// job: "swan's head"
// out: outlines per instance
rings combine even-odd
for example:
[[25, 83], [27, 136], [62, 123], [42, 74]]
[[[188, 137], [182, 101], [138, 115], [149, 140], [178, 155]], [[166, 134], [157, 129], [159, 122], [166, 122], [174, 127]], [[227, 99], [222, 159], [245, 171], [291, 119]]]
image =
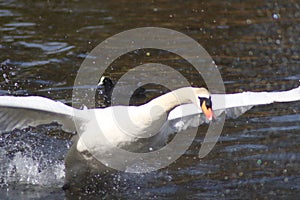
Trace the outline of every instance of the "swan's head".
[[111, 79], [107, 77], [103, 76], [102, 76], [99, 81], [98, 84], [98, 86], [111, 87], [113, 87], [113, 83]]
[[200, 106], [203, 112], [208, 120], [212, 120], [214, 115], [213, 112], [212, 107], [212, 103], [210, 93], [204, 88], [199, 88], [197, 92], [198, 98], [200, 102]]
[[107, 93], [111, 91], [114, 86], [114, 85], [113, 81], [109, 78], [104, 76], [102, 76], [99, 81], [98, 86], [104, 87], [105, 92]]

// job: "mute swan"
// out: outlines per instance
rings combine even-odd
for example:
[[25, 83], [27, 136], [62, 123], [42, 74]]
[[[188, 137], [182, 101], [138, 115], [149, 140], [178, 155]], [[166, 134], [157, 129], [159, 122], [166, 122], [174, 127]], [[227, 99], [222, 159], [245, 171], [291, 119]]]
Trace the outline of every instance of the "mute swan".
[[[87, 161], [92, 162], [93, 158], [90, 154], [104, 154], [109, 150], [109, 146], [99, 136], [96, 130], [99, 124], [102, 133], [110, 143], [116, 146], [127, 146], [139, 139], [151, 136], [157, 134], [167, 119], [168, 113], [174, 108], [182, 104], [192, 103], [202, 109], [208, 120], [212, 120], [213, 115], [212, 108], [212, 104], [209, 92], [204, 88], [197, 88], [188, 87], [178, 89], [158, 97], [143, 105], [139, 106], [114, 106], [102, 109], [93, 109], [79, 110], [43, 97], [20, 97], [0, 96], [0, 132], [10, 131], [16, 128], [23, 128], [27, 126], [35, 126], [55, 121], [62, 124], [62, 128], [67, 131], [75, 131], [75, 127], [74, 120], [81, 125], [79, 127], [81, 135], [74, 138], [74, 142], [66, 157], [66, 180], [73, 179], [79, 180], [78, 173], [84, 174], [90, 168], [90, 164], [85, 165]], [[100, 165], [98, 171], [105, 171], [104, 167]]]
[[[98, 134], [95, 131], [95, 125], [100, 127], [102, 132], [109, 141], [116, 146], [129, 146], [138, 139], [145, 138], [156, 134], [165, 122], [169, 120], [176, 120], [186, 116], [192, 116], [203, 112], [210, 121], [214, 115], [212, 109], [219, 115], [218, 111], [230, 108], [245, 106], [251, 106], [279, 102], [300, 101], [300, 87], [288, 91], [278, 92], [249, 92], [233, 94], [218, 94], [210, 95], [206, 89], [202, 88], [197, 88], [188, 87], [175, 90], [156, 98], [141, 106], [114, 106], [102, 109], [93, 109], [79, 110], [66, 105], [60, 102], [55, 101], [42, 97], [26, 97], [0, 96], [0, 133], [10, 131], [17, 128], [20, 129], [29, 126], [35, 126], [53, 122], [57, 122], [63, 125], [62, 128], [67, 131], [77, 131], [73, 120], [82, 125], [76, 128], [82, 133], [74, 138], [74, 142], [65, 159], [66, 165], [66, 179], [69, 183], [73, 181], [80, 183], [79, 172], [83, 175], [94, 170], [104, 172], [107, 170], [104, 165], [97, 170], [98, 165], [91, 155], [95, 153], [98, 154], [107, 153], [109, 146], [97, 138]], [[127, 118], [134, 123], [127, 123]], [[116, 118], [120, 117], [116, 122]]]

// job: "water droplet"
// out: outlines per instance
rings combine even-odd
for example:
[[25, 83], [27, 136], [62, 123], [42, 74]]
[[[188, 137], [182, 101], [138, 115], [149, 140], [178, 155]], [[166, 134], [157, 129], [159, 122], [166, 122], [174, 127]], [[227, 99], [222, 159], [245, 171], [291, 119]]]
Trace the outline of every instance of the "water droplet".
[[273, 19], [276, 20], [280, 19], [280, 14], [276, 13], [273, 13], [272, 16]]
[[17, 74], [14, 72], [10, 72], [11, 77], [12, 76], [15, 76]]
[[262, 160], [258, 159], [260, 160], [257, 160], [257, 164], [260, 165], [262, 164]]

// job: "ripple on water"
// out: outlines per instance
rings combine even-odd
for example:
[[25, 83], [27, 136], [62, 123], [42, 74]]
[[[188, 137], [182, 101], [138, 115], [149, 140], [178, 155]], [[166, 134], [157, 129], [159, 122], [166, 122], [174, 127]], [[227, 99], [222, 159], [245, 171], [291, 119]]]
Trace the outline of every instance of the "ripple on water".
[[38, 42], [32, 43], [22, 41], [17, 43], [27, 48], [38, 48], [42, 50], [48, 54], [50, 54], [61, 53], [69, 50], [73, 48], [74, 48], [74, 46], [70, 46], [66, 43], [60, 42], [53, 42], [37, 43]]
[[224, 152], [231, 152], [229, 153], [235, 152], [239, 152], [244, 150], [248, 151], [246, 150], [267, 150], [268, 148], [269, 147], [265, 145], [253, 144], [236, 144], [238, 145], [234, 145], [228, 146], [224, 148]]
[[13, 22], [5, 24], [5, 26], [12, 27], [27, 27], [36, 26], [36, 24], [32, 22]]
[[58, 59], [50, 59], [48, 60], [35, 60], [35, 61], [33, 60], [28, 62], [22, 61], [9, 61], [6, 63], [10, 64], [24, 67], [30, 67], [41, 66], [46, 65], [52, 63], [59, 63], [62, 61]]
[[0, 17], [7, 17], [16, 16], [20, 16], [16, 13], [11, 12], [13, 11], [7, 10], [0, 9]]
[[255, 155], [245, 156], [239, 159], [242, 160], [255, 160], [259, 159], [263, 160], [272, 161], [276, 160], [277, 161], [297, 162], [299, 162], [300, 160], [300, 153], [290, 152], [283, 152], [285, 153], [280, 152], [276, 153], [272, 153], [268, 152], [267, 154], [261, 154]]

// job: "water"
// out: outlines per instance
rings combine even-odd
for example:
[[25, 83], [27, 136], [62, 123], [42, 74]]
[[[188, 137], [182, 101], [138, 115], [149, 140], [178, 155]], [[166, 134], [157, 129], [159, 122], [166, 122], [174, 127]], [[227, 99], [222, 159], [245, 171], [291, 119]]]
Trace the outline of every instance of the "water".
[[[1, 33], [0, 54], [1, 69], [0, 86], [0, 95], [38, 95], [61, 101], [67, 104], [71, 103], [72, 86], [78, 69], [86, 55], [99, 43], [112, 35], [131, 28], [150, 26], [170, 28], [184, 33], [198, 41], [210, 54], [218, 66], [223, 78], [227, 92], [286, 90], [298, 86], [300, 77], [299, 62], [300, 45], [299, 32], [300, 4], [296, 1], [253, 1], [249, 2], [225, 1], [181, 1], [175, 3], [171, 1], [156, 2], [130, 1], [64, 1], [60, 2], [46, 1], [11, 1], [0, 1], [0, 29]], [[108, 193], [96, 194], [74, 193], [86, 197], [110, 197], [141, 199], [170, 199], [201, 198], [205, 199], [246, 198], [272, 199], [277, 198], [296, 199], [300, 192], [300, 154], [299, 143], [300, 119], [299, 114], [300, 102], [255, 107], [237, 119], [228, 119], [218, 143], [207, 157], [200, 160], [197, 155], [207, 125], [200, 126], [198, 135], [191, 148], [178, 160], [167, 168], [150, 174], [138, 175], [120, 174], [120, 180], [126, 180], [127, 190], [113, 190]], [[22, 130], [16, 130], [0, 136], [0, 186], [0, 199], [54, 199], [73, 198], [71, 194], [65, 193], [62, 189], [64, 174], [63, 158], [69, 147], [71, 134], [63, 132], [57, 124]], [[149, 61], [161, 62], [175, 67], [197, 86], [204, 83], [187, 68], [187, 64], [176, 56], [153, 51], [148, 57], [142, 50], [130, 54], [115, 62], [112, 68], [106, 73], [116, 81], [127, 68]], [[160, 94], [158, 89], [150, 88], [145, 100]]]

